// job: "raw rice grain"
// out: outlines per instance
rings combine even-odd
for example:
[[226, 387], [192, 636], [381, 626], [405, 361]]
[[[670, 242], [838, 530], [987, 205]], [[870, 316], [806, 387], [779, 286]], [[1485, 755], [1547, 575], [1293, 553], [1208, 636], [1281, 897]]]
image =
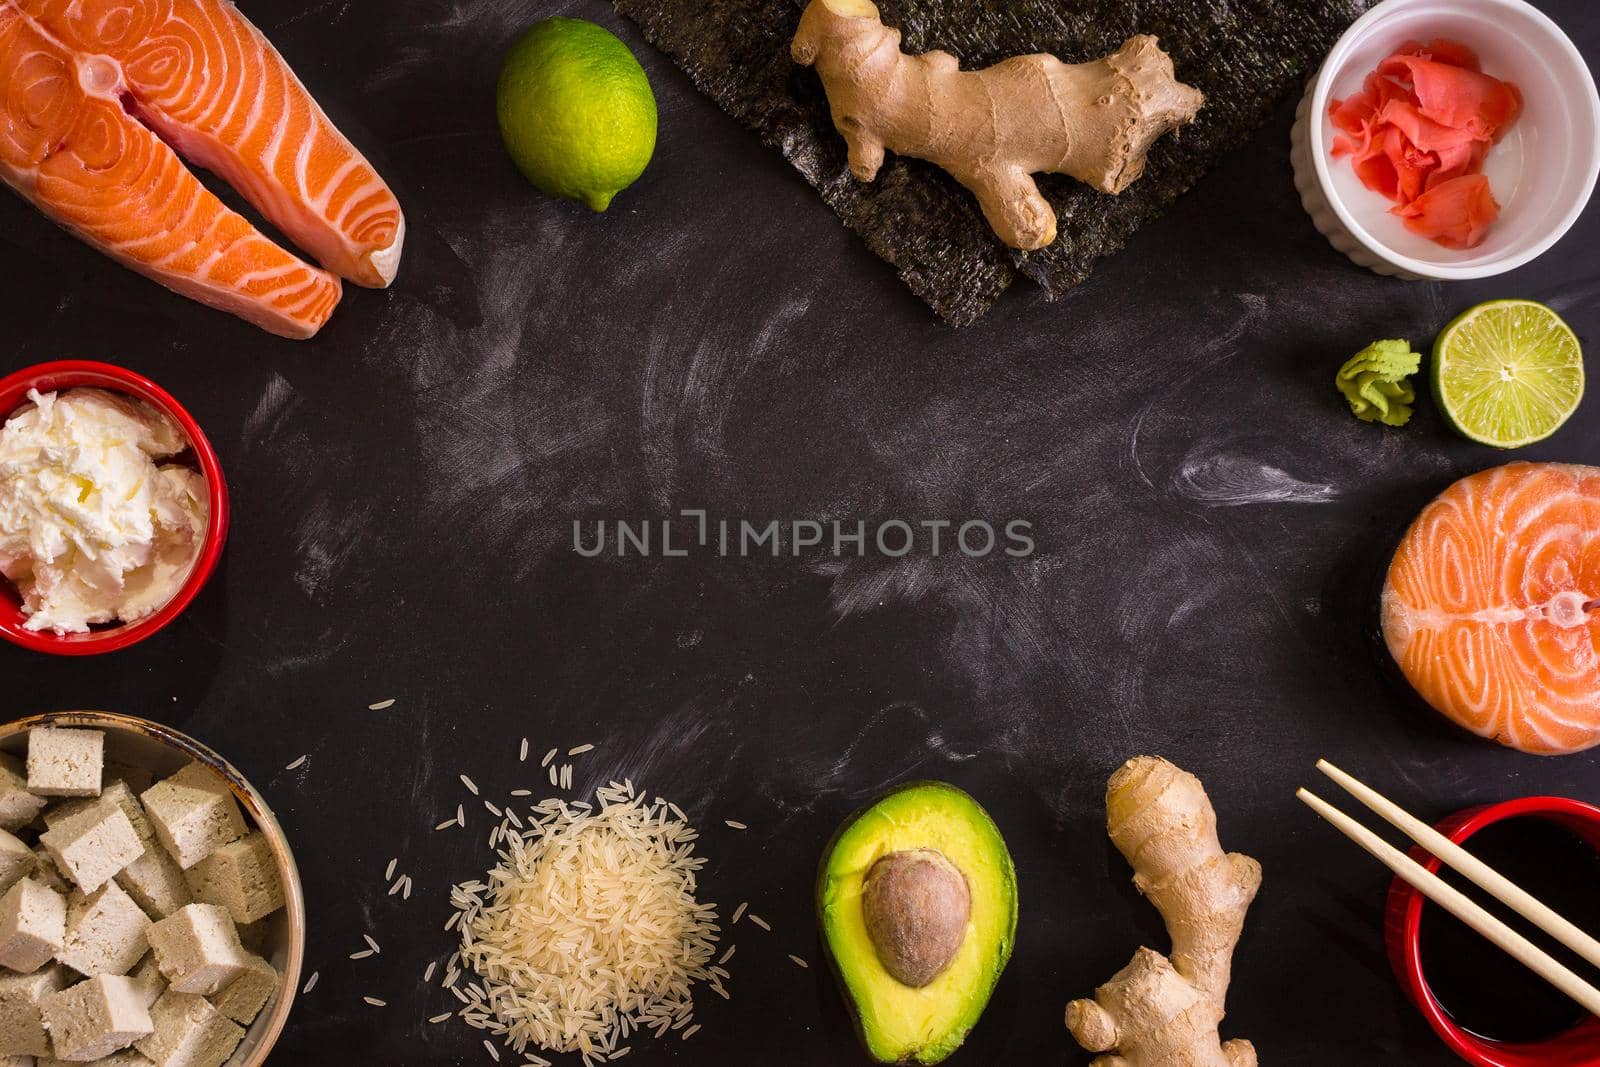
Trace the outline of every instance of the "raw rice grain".
[[[577, 1054], [593, 1064], [606, 1061], [630, 1032], [681, 1029], [692, 1025], [694, 983], [720, 981], [709, 969], [718, 936], [714, 906], [696, 901], [697, 877], [706, 860], [693, 854], [694, 830], [663, 804], [648, 804], [626, 789], [598, 790], [598, 809], [583, 810], [555, 796], [534, 805], [525, 831], [502, 823], [500, 862], [485, 878], [456, 885], [450, 892], [462, 945], [458, 956], [477, 978], [454, 992], [466, 1007], [461, 1016], [468, 1025], [500, 1036], [511, 1049], [524, 1054], [531, 1048]], [[570, 784], [571, 764], [550, 771]]]

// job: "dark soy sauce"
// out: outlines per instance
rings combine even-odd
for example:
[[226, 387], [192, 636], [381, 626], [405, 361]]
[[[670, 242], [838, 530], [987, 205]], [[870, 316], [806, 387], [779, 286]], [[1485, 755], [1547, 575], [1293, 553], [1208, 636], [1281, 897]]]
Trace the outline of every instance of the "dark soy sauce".
[[[1548, 1040], [1570, 1029], [1585, 1017], [1584, 1009], [1439, 906], [1427, 901], [1423, 907], [1419, 939], [1423, 974], [1435, 997], [1456, 1025], [1486, 1040], [1510, 1043], [1532, 1043]], [[1523, 816], [1498, 822], [1474, 834], [1463, 846], [1586, 932], [1600, 937], [1600, 852], [1569, 829], [1539, 817]], [[1595, 969], [1504, 907], [1491, 901], [1486, 904], [1493, 913], [1571, 969], [1593, 982]], [[1485, 904], [1484, 894], [1445, 867], [1439, 873], [1457, 887]]]

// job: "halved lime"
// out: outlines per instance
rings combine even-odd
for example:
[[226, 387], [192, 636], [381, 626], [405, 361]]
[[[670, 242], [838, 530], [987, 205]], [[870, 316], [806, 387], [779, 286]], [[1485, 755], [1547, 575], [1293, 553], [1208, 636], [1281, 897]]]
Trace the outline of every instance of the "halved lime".
[[1466, 438], [1500, 448], [1514, 448], [1540, 441], [1554, 433], [1576, 411], [1584, 390], [1584, 369], [1580, 344], [1570, 328], [1552, 309], [1533, 301], [1506, 299], [1478, 304], [1455, 318], [1435, 340], [1431, 372], [1434, 396], [1447, 421]]

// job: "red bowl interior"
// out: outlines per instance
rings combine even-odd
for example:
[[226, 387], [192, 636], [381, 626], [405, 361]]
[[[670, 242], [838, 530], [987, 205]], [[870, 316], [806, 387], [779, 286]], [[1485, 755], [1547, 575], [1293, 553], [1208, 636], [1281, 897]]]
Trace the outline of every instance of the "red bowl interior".
[[[1489, 1041], [1460, 1028], [1452, 1021], [1430, 989], [1421, 963], [1420, 926], [1426, 897], [1398, 877], [1390, 886], [1386, 917], [1386, 938], [1390, 963], [1402, 987], [1439, 1037], [1464, 1061], [1484, 1067], [1600, 1067], [1600, 1019], [1591, 1016], [1557, 1038], [1532, 1044], [1518, 1044]], [[1441, 821], [1436, 828], [1455, 843], [1463, 843], [1486, 826], [1515, 817], [1538, 817], [1560, 824], [1600, 851], [1600, 808], [1575, 800], [1556, 797], [1530, 797], [1464, 810]], [[1419, 847], [1411, 849], [1412, 856], [1431, 871], [1439, 871], [1441, 862]]]
[[68, 635], [26, 630], [19, 600], [8, 582], [0, 581], [0, 636], [30, 650], [63, 655], [92, 655], [124, 649], [160, 631], [187, 608], [212, 575], [226, 540], [229, 518], [228, 495], [216, 453], [195, 420], [172, 396], [148, 379], [125, 368], [91, 361], [59, 361], [28, 367], [0, 380], [0, 421], [7, 419], [26, 403], [29, 390], [49, 391], [83, 387], [99, 388], [135, 397], [173, 419], [188, 439], [208, 489], [209, 518], [202, 549], [187, 580], [174, 597], [158, 611], [135, 622]]

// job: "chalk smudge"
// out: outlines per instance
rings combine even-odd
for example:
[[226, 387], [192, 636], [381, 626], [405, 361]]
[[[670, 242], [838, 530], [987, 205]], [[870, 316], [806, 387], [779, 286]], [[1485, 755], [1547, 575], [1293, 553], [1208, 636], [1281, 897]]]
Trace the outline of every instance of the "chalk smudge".
[[1274, 465], [1224, 453], [1201, 455], [1191, 452], [1172, 476], [1171, 486], [1178, 495], [1209, 507], [1231, 507], [1261, 504], [1317, 504], [1333, 502], [1339, 495], [1339, 490], [1331, 484], [1303, 480]]

